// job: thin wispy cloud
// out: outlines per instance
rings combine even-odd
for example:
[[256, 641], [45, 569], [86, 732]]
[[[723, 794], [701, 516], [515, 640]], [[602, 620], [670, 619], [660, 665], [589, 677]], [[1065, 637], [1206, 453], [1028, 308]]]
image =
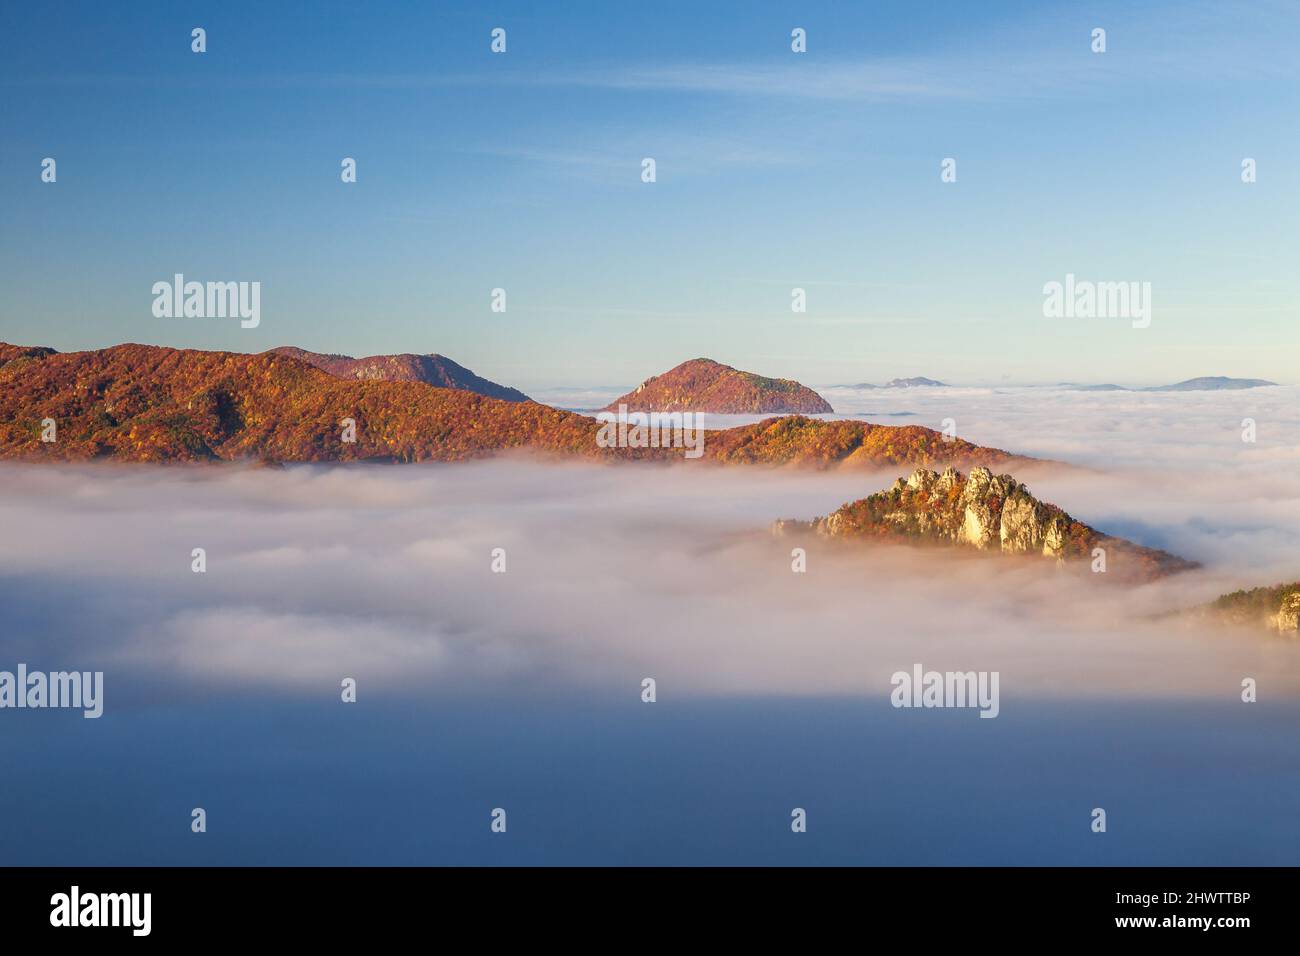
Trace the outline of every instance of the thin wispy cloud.
[[730, 168], [750, 167], [761, 168], [785, 167], [808, 164], [812, 158], [803, 150], [792, 148], [788, 141], [772, 135], [770, 130], [737, 128], [726, 134], [701, 134], [688, 131], [662, 128], [605, 132], [584, 146], [573, 144], [578, 134], [557, 138], [555, 142], [526, 145], [501, 145], [481, 144], [456, 150], [467, 154], [520, 162], [532, 168], [542, 166], [614, 184], [639, 185], [639, 162], [642, 157], [651, 156], [675, 177], [700, 175]]

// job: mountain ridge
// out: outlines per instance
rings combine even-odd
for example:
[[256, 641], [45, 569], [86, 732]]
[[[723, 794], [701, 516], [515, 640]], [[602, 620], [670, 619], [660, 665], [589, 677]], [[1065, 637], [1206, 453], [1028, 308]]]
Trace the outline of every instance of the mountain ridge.
[[529, 397], [518, 390], [483, 378], [452, 360], [437, 353], [420, 354], [404, 353], [373, 355], [360, 358], [334, 353], [318, 353], [291, 346], [279, 346], [268, 351], [300, 359], [336, 377], [365, 380], [418, 381], [441, 387], [459, 389], [512, 402], [530, 401]]
[[[0, 344], [0, 458], [29, 461], [79, 461], [101, 459], [142, 462], [249, 460], [304, 461], [456, 461], [521, 450], [577, 459], [658, 461], [681, 460], [681, 448], [602, 447], [596, 442], [602, 426], [592, 418], [533, 402], [510, 402], [421, 382], [341, 379], [295, 357], [271, 352], [251, 354], [178, 349], [131, 344], [73, 353]], [[710, 463], [828, 468], [863, 468], [955, 462], [995, 464], [1032, 459], [976, 445], [918, 426], [884, 426], [856, 420], [824, 421], [803, 416], [784, 416], [704, 434], [703, 460]], [[58, 427], [55, 442], [41, 442], [42, 424], [48, 418]], [[343, 419], [355, 421], [355, 443], [341, 440]]]

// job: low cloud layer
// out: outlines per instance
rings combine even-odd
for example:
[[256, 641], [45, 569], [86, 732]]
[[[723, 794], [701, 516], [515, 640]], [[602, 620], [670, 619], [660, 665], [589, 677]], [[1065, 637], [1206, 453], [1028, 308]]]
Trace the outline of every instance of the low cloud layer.
[[[345, 676], [356, 677], [363, 693], [395, 687], [448, 696], [514, 687], [533, 693], [635, 693], [644, 677], [656, 677], [660, 694], [888, 694], [890, 673], [918, 662], [940, 670], [1001, 670], [1004, 710], [1018, 697], [1202, 695], [1232, 701], [1244, 675], [1275, 692], [1300, 690], [1300, 653], [1284, 640], [1157, 617], [1238, 587], [1300, 578], [1300, 487], [1295, 448], [1264, 440], [1278, 425], [1262, 396], [1235, 400], [1260, 407], [1260, 443], [1240, 450], [1205, 429], [1206, 403], [1183, 397], [1168, 406], [1173, 423], [1147, 417], [1148, 455], [1136, 462], [1128, 422], [1083, 400], [1069, 406], [1069, 436], [1058, 438], [1052, 410], [1000, 409], [991, 390], [985, 404], [965, 403], [974, 428], [1021, 439], [991, 443], [1068, 459], [1066, 442], [1089, 442], [1084, 468], [1039, 470], [1027, 477], [1034, 492], [1101, 528], [1202, 561], [1205, 569], [1130, 591], [1088, 574], [1059, 573], [1049, 562], [897, 547], [836, 548], [814, 540], [804, 575], [790, 572], [791, 541], [764, 533], [773, 518], [814, 516], [888, 485], [898, 472], [819, 474], [701, 467], [559, 466], [515, 458], [461, 465], [295, 467], [280, 471], [238, 467], [6, 467], [0, 471], [0, 598], [9, 610], [0, 663], [104, 669], [109, 689], [124, 696], [157, 682], [331, 696]], [[207, 573], [191, 572], [191, 549], [206, 549]], [[494, 548], [505, 548], [507, 572], [491, 572]], [[1102, 454], [1122, 463], [1100, 472]]]

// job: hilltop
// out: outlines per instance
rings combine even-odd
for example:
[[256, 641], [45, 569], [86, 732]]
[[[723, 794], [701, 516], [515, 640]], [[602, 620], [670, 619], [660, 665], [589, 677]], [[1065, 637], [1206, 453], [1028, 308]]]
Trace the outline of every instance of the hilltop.
[[337, 377], [363, 380], [414, 381], [447, 388], [459, 389], [506, 401], [521, 402], [530, 400], [524, 393], [483, 378], [448, 358], [435, 353], [423, 355], [407, 353], [354, 358], [345, 355], [315, 353], [291, 346], [283, 346], [269, 351], [299, 359]]
[[698, 412], [725, 414], [757, 414], [780, 413], [812, 414], [831, 413], [833, 409], [828, 402], [814, 391], [795, 381], [770, 378], [732, 368], [706, 358], [700, 358], [685, 362], [665, 373], [648, 379], [635, 389], [610, 403], [604, 410], [615, 411], [623, 404], [629, 411]]
[[1148, 580], [1197, 566], [1168, 553], [1104, 534], [1072, 517], [1057, 506], [1035, 498], [1024, 485], [1008, 474], [995, 475], [986, 467], [975, 467], [966, 476], [949, 466], [942, 474], [919, 468], [906, 478], [899, 478], [890, 489], [847, 504], [827, 516], [805, 522], [784, 520], [776, 522], [771, 530], [778, 534], [808, 532], [838, 540], [870, 540], [951, 545], [995, 553], [1039, 555], [1065, 561], [1097, 562], [1096, 548], [1103, 550], [1107, 576], [1130, 580]]

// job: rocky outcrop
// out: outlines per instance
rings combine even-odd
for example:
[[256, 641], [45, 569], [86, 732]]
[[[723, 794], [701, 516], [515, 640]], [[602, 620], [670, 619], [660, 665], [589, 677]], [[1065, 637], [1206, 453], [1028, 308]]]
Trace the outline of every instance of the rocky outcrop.
[[1300, 630], [1300, 591], [1290, 594], [1282, 600], [1278, 612], [1269, 618], [1269, 625], [1279, 631], [1296, 633]]
[[48, 347], [30, 347], [18, 346], [0, 342], [0, 368], [13, 361], [24, 359], [37, 359], [56, 354], [56, 350]]
[[857, 534], [883, 523], [903, 537], [935, 539], [985, 550], [994, 550], [1009, 553], [1039, 553], [1049, 557], [1064, 557], [1071, 534], [1078, 540], [1091, 531], [1057, 508], [1037, 500], [1024, 485], [1009, 475], [995, 475], [986, 467], [974, 467], [966, 477], [951, 466], [941, 473], [919, 468], [906, 478], [899, 478], [889, 491], [843, 507], [823, 521], [819, 529], [824, 534]]
[[1208, 617], [1218, 622], [1251, 628], [1277, 631], [1286, 636], [1296, 636], [1300, 631], [1300, 581], [1284, 584], [1241, 590], [1222, 595], [1213, 602], [1187, 612], [1197, 617]]
[[1039, 555], [1057, 560], [1080, 559], [1091, 561], [1095, 569], [1131, 578], [1148, 579], [1196, 566], [1168, 553], [1102, 534], [1053, 505], [1033, 497], [1028, 488], [1009, 474], [995, 475], [986, 467], [973, 467], [967, 476], [950, 467], [941, 473], [921, 468], [896, 481], [890, 489], [842, 506], [830, 515], [802, 523], [785, 519], [773, 525], [773, 533], [787, 535], [803, 531], [835, 539], [879, 539], [946, 544], [1005, 554]]

